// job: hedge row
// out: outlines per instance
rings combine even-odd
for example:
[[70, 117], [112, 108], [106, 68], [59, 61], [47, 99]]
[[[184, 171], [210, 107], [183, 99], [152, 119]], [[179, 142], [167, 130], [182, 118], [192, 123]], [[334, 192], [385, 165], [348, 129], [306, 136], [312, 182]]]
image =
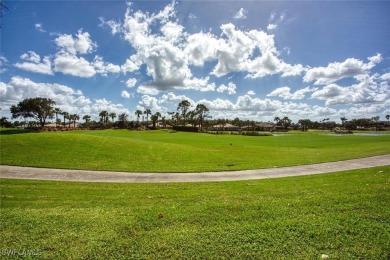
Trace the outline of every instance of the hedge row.
[[199, 131], [198, 127], [184, 126], [173, 126], [172, 129], [176, 131], [192, 132], [197, 132]]

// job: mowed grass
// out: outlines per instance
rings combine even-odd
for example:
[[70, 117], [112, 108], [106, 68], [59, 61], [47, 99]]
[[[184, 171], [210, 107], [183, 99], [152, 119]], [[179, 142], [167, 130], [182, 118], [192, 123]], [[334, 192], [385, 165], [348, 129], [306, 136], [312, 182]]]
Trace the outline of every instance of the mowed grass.
[[142, 184], [85, 183], [16, 180], [0, 179], [1, 201], [1, 231], [0, 248], [3, 252], [29, 250], [34, 250], [44, 259], [228, 259], [236, 258], [247, 259], [321, 259], [322, 254], [328, 255], [330, 259], [390, 259], [390, 166], [359, 170], [308, 176], [253, 181], [198, 183]]
[[208, 134], [159, 131], [142, 131], [142, 132], [122, 130], [86, 131], [52, 132], [28, 133], [11, 130], [1, 130], [0, 135], [0, 159], [2, 165], [12, 165], [76, 169], [140, 172], [190, 172], [236, 170], [277, 167], [335, 161], [377, 155], [390, 153], [390, 135], [368, 136], [334, 136], [319, 134], [301, 134], [281, 136], [267, 136], [259, 137], [228, 135], [212, 135]]

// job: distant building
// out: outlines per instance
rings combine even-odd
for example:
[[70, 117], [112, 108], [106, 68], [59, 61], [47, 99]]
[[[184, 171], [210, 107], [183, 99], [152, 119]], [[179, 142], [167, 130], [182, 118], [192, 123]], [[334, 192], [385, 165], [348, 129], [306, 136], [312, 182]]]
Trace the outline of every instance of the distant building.
[[239, 127], [237, 126], [235, 126], [229, 123], [225, 124], [220, 124], [214, 125], [208, 128], [209, 131], [239, 131]]
[[267, 131], [269, 132], [274, 130], [275, 126], [275, 125], [271, 123], [259, 122], [260, 123], [256, 123], [256, 126], [262, 131]]

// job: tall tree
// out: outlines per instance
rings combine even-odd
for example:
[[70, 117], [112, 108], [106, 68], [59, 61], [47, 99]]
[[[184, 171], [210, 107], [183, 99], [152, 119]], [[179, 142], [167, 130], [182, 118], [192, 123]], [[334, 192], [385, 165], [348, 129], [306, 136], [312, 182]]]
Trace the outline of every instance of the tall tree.
[[39, 121], [42, 128], [44, 126], [47, 118], [53, 118], [53, 107], [56, 103], [52, 100], [47, 98], [41, 98], [33, 98], [25, 99], [16, 105], [12, 105], [10, 109], [12, 116], [12, 118], [16, 118], [20, 117], [27, 118], [33, 118]]
[[197, 124], [197, 119], [198, 121], [197, 115], [195, 110], [191, 111], [190, 110], [187, 114], [187, 120], [194, 128]]
[[183, 125], [187, 124], [186, 123], [187, 112], [189, 108], [191, 105], [191, 104], [188, 100], [185, 100], [181, 101], [178, 105], [177, 110], [180, 111], [181, 111], [181, 115], [183, 120]]
[[116, 113], [112, 112], [110, 114], [109, 112], [109, 117], [111, 117], [113, 123], [115, 121], [113, 120], [117, 117]]
[[82, 119], [85, 120], [85, 123], [89, 123], [91, 119], [91, 116], [89, 115], [84, 115]]
[[74, 128], [76, 128], [76, 126], [75, 126], [77, 121], [80, 119], [80, 116], [76, 114], [73, 114], [72, 117]]
[[108, 112], [104, 110], [105, 111], [101, 111], [99, 114], [99, 118], [100, 117], [102, 122], [105, 123], [109, 122], [108, 121], [109, 114]]
[[208, 116], [209, 109], [203, 104], [198, 104], [195, 109], [195, 113], [197, 114], [200, 128], [202, 131], [204, 127], [204, 121]]
[[146, 109], [144, 112], [145, 115], [146, 113], [146, 129], [148, 129], [148, 119], [149, 115], [151, 115], [152, 114], [150, 109]]
[[65, 127], [66, 122], [66, 118], [67, 120], [69, 116], [69, 113], [64, 111], [61, 113], [63, 115], [63, 119], [64, 121], [63, 126]]
[[292, 120], [290, 119], [286, 116], [284, 118], [283, 116], [282, 123], [283, 127], [284, 125], [285, 130], [289, 129], [288, 128], [291, 124]]
[[151, 116], [151, 119], [153, 123], [153, 129], [157, 128], [156, 127], [156, 123], [158, 122], [159, 117], [161, 117], [161, 113], [160, 112], [156, 112], [155, 114]]
[[372, 116], [371, 121], [374, 126], [376, 132], [378, 129], [378, 124], [380, 117], [378, 116], [374, 117], [373, 118]]
[[276, 123], [276, 125], [280, 125], [281, 121], [280, 117], [275, 117], [274, 120]]
[[345, 122], [349, 120], [345, 117], [341, 117], [340, 119], [342, 122], [342, 126], [345, 127]]
[[180, 116], [179, 112], [175, 112], [177, 113], [174, 113], [174, 120], [173, 123], [174, 121], [176, 125], [179, 125]]
[[232, 121], [232, 124], [240, 128], [241, 128], [242, 124], [240, 119], [237, 117]]
[[72, 127], [71, 126], [71, 124], [75, 119], [74, 120], [75, 114], [69, 114], [68, 119], [69, 120], [68, 123], [68, 128]]
[[128, 116], [126, 113], [123, 113], [118, 116], [118, 117], [120, 124], [120, 125], [123, 129], [124, 127], [125, 129], [126, 123]]
[[53, 113], [55, 113], [56, 119], [56, 126], [57, 128], [58, 114], [61, 114], [62, 110], [61, 112], [60, 108], [54, 108]]
[[166, 126], [166, 117], [164, 116], [161, 118], [162, 120], [163, 127], [165, 130]]
[[137, 110], [136, 109], [135, 114], [137, 117], [137, 121], [139, 124], [139, 119], [142, 114], [142, 111], [141, 110]]
[[307, 131], [312, 123], [310, 119], [301, 119], [298, 121], [298, 125], [299, 124], [302, 131]]
[[175, 112], [167, 112], [169, 113], [167, 114], [171, 116], [171, 120], [169, 121], [171, 121], [171, 125], [173, 125], [175, 121]]
[[12, 127], [12, 123], [8, 121], [8, 118], [6, 117], [1, 117], [0, 120], [0, 127]]

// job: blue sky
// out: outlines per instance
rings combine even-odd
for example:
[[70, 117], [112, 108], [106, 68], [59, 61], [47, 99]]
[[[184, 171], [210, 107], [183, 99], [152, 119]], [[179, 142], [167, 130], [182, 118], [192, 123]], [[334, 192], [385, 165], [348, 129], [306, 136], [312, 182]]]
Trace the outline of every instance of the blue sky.
[[9, 116], [9, 107], [24, 99], [38, 96], [52, 98], [62, 110], [82, 116], [88, 114], [97, 119], [98, 112], [105, 110], [119, 114], [125, 112], [134, 120], [134, 110], [148, 108], [155, 112], [167, 113], [175, 110], [180, 100], [187, 99], [194, 105], [202, 103], [209, 107], [213, 118], [231, 118], [252, 119], [258, 121], [273, 121], [274, 117], [288, 116], [294, 121], [307, 118], [314, 120], [331, 119], [340, 122], [340, 117], [353, 118], [380, 116], [383, 121], [390, 112], [390, 30], [389, 1], [175, 1], [4, 1], [8, 8], [2, 19], [0, 55], [0, 94], [1, 116]]

